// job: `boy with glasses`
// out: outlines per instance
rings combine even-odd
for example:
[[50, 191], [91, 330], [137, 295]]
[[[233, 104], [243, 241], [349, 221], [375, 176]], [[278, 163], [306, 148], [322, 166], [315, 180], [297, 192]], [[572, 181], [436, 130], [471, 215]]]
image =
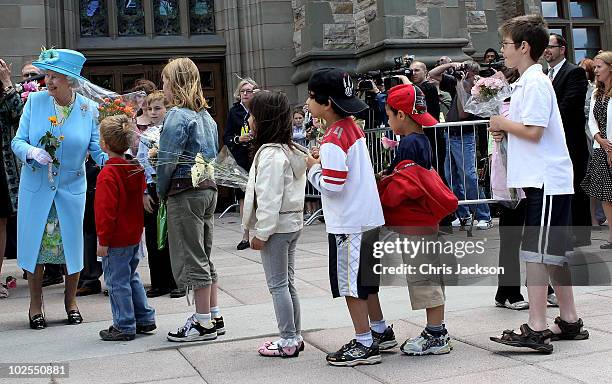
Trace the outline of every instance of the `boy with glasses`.
[[[521, 260], [526, 262], [526, 272], [529, 303], [529, 321], [520, 326], [520, 334], [507, 329], [500, 338], [491, 337], [491, 341], [515, 347], [526, 347], [545, 353], [550, 353], [554, 350], [550, 342], [556, 340], [581, 340], [589, 337], [589, 332], [581, 328], [583, 324], [576, 312], [568, 262], [567, 231], [571, 221], [571, 199], [574, 191], [572, 164], [566, 144], [562, 121], [553, 87], [547, 76], [543, 74], [541, 65], [537, 63], [549, 42], [547, 27], [542, 17], [538, 15], [529, 15], [514, 18], [505, 22], [499, 29], [503, 38], [502, 51], [506, 66], [517, 69], [521, 76], [515, 84], [510, 104], [509, 119], [502, 116], [492, 116], [489, 129], [496, 141], [501, 141], [505, 135], [508, 140], [507, 165], [507, 187], [512, 188], [522, 188], [526, 196], [526, 209], [520, 254]], [[546, 323], [547, 289], [549, 278], [553, 281], [559, 302], [560, 313], [549, 330]]]

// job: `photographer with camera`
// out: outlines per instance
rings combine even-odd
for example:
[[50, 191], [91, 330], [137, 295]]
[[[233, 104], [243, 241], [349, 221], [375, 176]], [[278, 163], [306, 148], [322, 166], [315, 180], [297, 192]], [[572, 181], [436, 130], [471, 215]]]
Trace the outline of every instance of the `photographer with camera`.
[[365, 129], [371, 129], [388, 125], [387, 116], [385, 111], [386, 93], [379, 88], [383, 83], [382, 78], [373, 76], [375, 77], [365, 78], [358, 81], [358, 90], [359, 98], [363, 98], [363, 101], [368, 105], [368, 109], [355, 115], [356, 119], [362, 119], [366, 121]]
[[[435, 85], [427, 80], [427, 67], [423, 62], [415, 61], [410, 64], [410, 69], [412, 73], [410, 80], [421, 90], [425, 97], [425, 102], [429, 113], [438, 120], [440, 119], [440, 101], [437, 88]], [[433, 166], [438, 172], [438, 166], [443, 167], [445, 159], [445, 153], [443, 149], [445, 146], [444, 136], [440, 134], [436, 134], [435, 129], [425, 129], [424, 132], [428, 139], [433, 150]], [[438, 173], [443, 173], [441, 168]]]
[[501, 63], [499, 62], [500, 58], [499, 53], [493, 48], [488, 48], [485, 52], [483, 59], [483, 65], [485, 68], [480, 71], [480, 77], [490, 77], [494, 75], [498, 71], [502, 68], [500, 68]]
[[[485, 198], [484, 193], [478, 186], [478, 180], [476, 166], [476, 140], [473, 127], [450, 127], [444, 134], [446, 141], [446, 150], [447, 156], [444, 164], [446, 179], [452, 186], [453, 191], [460, 200], [465, 199], [469, 200]], [[462, 63], [450, 63], [441, 65], [433, 69], [430, 73], [430, 77], [440, 82], [440, 89], [450, 93], [452, 97], [451, 107], [445, 121], [452, 122], [479, 120], [479, 117], [468, 113], [463, 110], [463, 105], [467, 101], [476, 78], [480, 71], [480, 65], [471, 59]], [[475, 227], [484, 230], [491, 228], [492, 224], [489, 208], [487, 204], [477, 204], [475, 208]], [[467, 206], [461, 204], [456, 213], [456, 218], [451, 225], [457, 227], [463, 226], [471, 216]], [[485, 138], [485, 145], [479, 148], [486, 148], [486, 135]]]

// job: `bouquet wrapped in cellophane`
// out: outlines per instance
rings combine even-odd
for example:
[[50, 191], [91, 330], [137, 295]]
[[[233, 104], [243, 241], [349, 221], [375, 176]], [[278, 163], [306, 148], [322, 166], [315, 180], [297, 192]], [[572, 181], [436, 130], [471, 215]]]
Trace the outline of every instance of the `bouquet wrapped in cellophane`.
[[471, 90], [471, 95], [463, 107], [464, 111], [483, 118], [487, 118], [499, 114], [500, 108], [505, 99], [511, 96], [512, 90], [506, 81], [493, 77], [491, 77], [478, 79]]
[[203, 181], [207, 179], [214, 181], [218, 185], [234, 188], [239, 188], [244, 191], [247, 183], [249, 174], [242, 167], [238, 166], [234, 158], [224, 145], [224, 147], [215, 159], [206, 159], [200, 152], [196, 155], [194, 164], [191, 169], [192, 180], [194, 187], [198, 185]]
[[[171, 163], [178, 165], [190, 165], [192, 182], [194, 188], [207, 179], [213, 181], [218, 185], [245, 190], [248, 179], [248, 172], [238, 165], [225, 145], [215, 159], [207, 159], [202, 153], [198, 153], [194, 156], [188, 155], [179, 155], [176, 161]], [[152, 165], [158, 166], [162, 164], [157, 161], [157, 156], [160, 151], [158, 146], [159, 140], [159, 135], [157, 135], [157, 141], [149, 141], [149, 159]], [[142, 136], [147, 136], [146, 131]]]

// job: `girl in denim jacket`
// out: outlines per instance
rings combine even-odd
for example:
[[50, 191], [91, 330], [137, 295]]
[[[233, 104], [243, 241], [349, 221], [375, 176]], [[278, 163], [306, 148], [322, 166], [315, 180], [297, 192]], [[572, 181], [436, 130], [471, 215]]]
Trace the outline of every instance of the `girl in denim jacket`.
[[214, 159], [218, 151], [217, 130], [216, 124], [206, 109], [207, 105], [202, 92], [198, 67], [189, 58], [178, 58], [170, 62], [162, 72], [163, 88], [166, 99], [173, 106], [167, 113], [160, 136], [157, 172], [157, 191], [160, 201], [167, 201], [168, 239], [172, 271], [178, 288], [193, 289], [196, 312], [175, 332], [169, 332], [167, 337], [169, 341], [184, 342], [216, 339], [218, 335], [225, 333], [224, 324], [217, 305], [217, 275], [211, 259], [213, 228], [213, 215], [217, 200], [217, 188], [214, 180], [206, 179], [194, 187], [191, 177], [191, 169], [195, 161], [195, 156], [200, 153], [207, 159]]

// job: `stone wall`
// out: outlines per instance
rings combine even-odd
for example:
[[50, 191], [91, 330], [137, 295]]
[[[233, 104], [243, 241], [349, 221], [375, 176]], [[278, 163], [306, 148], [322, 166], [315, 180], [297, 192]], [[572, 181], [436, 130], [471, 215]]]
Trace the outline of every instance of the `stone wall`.
[[59, 21], [72, 11], [72, 1], [65, 5], [58, 0], [6, 0], [0, 2], [0, 52], [1, 58], [12, 65], [13, 81], [20, 80], [21, 67], [25, 62], [38, 56], [42, 46], [49, 47], [71, 47], [70, 43], [65, 40], [65, 30], [70, 27]]
[[296, 90], [290, 79], [294, 69], [291, 61], [295, 54], [294, 39], [293, 31], [295, 30], [296, 22], [293, 5], [297, 5], [295, 0], [215, 0], [215, 16], [217, 32], [226, 42], [226, 72], [228, 100], [233, 100], [232, 94], [239, 81], [239, 77], [249, 76], [258, 82], [260, 86], [269, 89], [281, 89], [287, 92], [290, 99], [296, 99]]
[[354, 14], [356, 26], [356, 47], [360, 48], [365, 46], [371, 43], [369, 23], [376, 19], [377, 15], [377, 0], [354, 0], [354, 6], [355, 12]]

